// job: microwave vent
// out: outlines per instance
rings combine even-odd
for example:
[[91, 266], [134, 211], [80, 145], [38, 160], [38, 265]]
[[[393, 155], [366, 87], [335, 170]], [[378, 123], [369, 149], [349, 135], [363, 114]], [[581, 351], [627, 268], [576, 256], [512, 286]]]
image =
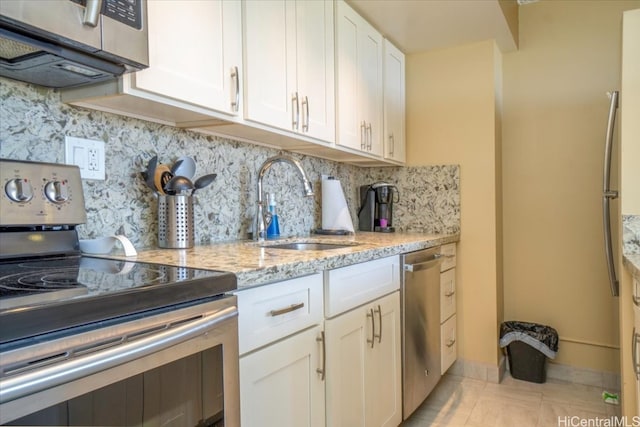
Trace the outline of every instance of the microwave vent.
[[13, 40], [5, 38], [0, 38], [0, 58], [7, 60], [11, 60], [30, 54], [34, 53], [38, 51], [35, 47]]

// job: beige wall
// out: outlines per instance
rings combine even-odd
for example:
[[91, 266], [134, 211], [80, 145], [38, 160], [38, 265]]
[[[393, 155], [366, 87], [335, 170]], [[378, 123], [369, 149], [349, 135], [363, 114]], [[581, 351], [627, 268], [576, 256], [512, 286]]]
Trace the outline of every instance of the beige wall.
[[620, 87], [620, 63], [621, 19], [623, 10], [638, 7], [639, 1], [544, 1], [520, 7], [520, 51], [504, 54], [503, 180], [504, 184], [504, 276], [505, 317], [549, 324], [558, 329], [561, 339], [557, 362], [608, 371], [618, 371], [618, 300], [610, 295], [603, 249], [601, 203], [603, 147], [608, 104], [606, 92]]
[[457, 282], [458, 300], [457, 323], [458, 327], [459, 357], [496, 366], [498, 361], [497, 339], [500, 307], [498, 262], [499, 242], [499, 185], [499, 145], [496, 141], [497, 118], [495, 83], [500, 77], [495, 69], [500, 63], [500, 54], [492, 41], [407, 56], [407, 159], [411, 166], [433, 164], [459, 164], [461, 188], [461, 239], [458, 245]]
[[[620, 36], [622, 11], [639, 7], [640, 1], [544, 1], [520, 7], [520, 51], [505, 54], [500, 74], [500, 55], [491, 41], [407, 56], [407, 157], [411, 165], [454, 163], [461, 164], [461, 236], [457, 274], [458, 286], [458, 334], [461, 358], [495, 365], [501, 356], [496, 347], [497, 326], [504, 318], [551, 324], [562, 336], [557, 363], [609, 371], [618, 371], [618, 301], [610, 295], [603, 253], [601, 215], [602, 148], [608, 103], [605, 93], [620, 86]], [[500, 77], [503, 81], [504, 104], [500, 104]]]

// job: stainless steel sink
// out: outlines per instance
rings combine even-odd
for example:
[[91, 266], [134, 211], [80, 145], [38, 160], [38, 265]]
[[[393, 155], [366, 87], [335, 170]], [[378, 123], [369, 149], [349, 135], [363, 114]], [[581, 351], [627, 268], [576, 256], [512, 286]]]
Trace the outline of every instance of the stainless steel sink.
[[325, 250], [338, 249], [358, 245], [353, 243], [339, 243], [305, 242], [285, 242], [281, 243], [278, 243], [266, 245], [261, 245], [261, 247], [266, 248], [275, 249], [298, 250]]

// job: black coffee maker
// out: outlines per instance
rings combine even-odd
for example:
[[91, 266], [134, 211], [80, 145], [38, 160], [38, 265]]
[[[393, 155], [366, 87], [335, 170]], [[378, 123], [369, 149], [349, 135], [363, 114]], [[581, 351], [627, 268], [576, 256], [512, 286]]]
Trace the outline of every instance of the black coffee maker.
[[359, 230], [364, 231], [387, 232], [394, 232], [392, 215], [393, 211], [393, 204], [399, 202], [399, 193], [395, 185], [381, 182], [360, 187], [360, 194], [361, 206], [358, 214], [359, 220]]

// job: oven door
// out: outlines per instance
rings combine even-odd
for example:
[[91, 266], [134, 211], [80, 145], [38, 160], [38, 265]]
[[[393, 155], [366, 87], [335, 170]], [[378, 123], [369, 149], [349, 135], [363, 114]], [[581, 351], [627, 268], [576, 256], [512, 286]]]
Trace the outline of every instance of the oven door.
[[30, 346], [2, 352], [0, 356], [0, 424], [21, 425], [124, 425], [239, 426], [238, 344], [236, 296], [230, 296], [149, 316], [139, 316], [101, 328], [95, 328]]

